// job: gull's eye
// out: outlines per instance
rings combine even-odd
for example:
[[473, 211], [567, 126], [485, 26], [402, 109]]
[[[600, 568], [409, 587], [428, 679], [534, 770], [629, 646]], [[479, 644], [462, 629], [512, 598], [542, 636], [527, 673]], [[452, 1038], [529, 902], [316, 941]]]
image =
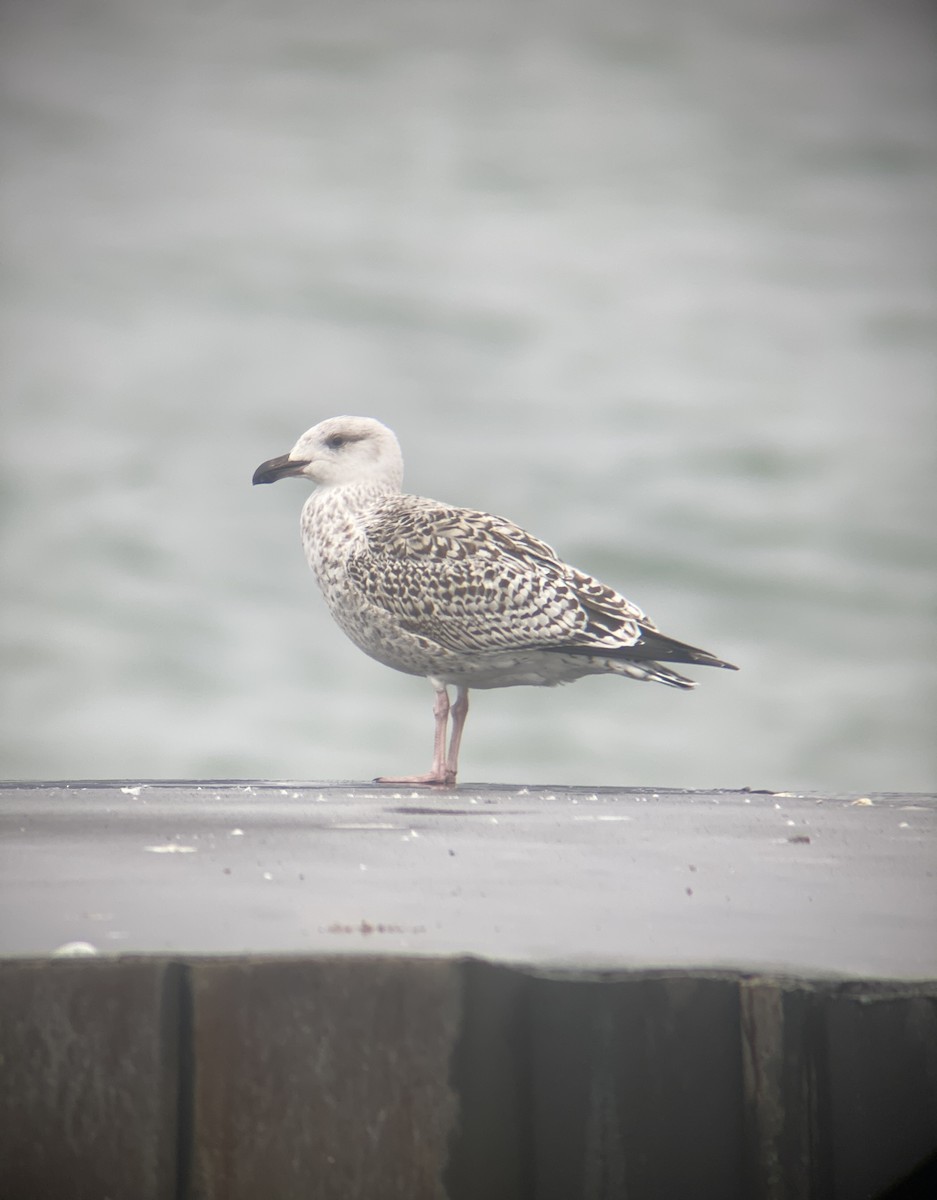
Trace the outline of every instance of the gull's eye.
[[342, 434], [334, 434], [326, 439], [326, 446], [332, 450], [338, 450], [344, 446], [347, 439]]

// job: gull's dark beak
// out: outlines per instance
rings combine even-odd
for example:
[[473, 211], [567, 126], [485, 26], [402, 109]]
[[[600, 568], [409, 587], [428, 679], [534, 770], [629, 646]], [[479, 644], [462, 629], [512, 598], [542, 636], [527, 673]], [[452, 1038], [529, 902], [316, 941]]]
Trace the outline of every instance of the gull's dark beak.
[[284, 477], [299, 474], [308, 463], [304, 460], [291, 459], [287, 453], [267, 461], [258, 466], [253, 475], [252, 480], [253, 485], [272, 483]]

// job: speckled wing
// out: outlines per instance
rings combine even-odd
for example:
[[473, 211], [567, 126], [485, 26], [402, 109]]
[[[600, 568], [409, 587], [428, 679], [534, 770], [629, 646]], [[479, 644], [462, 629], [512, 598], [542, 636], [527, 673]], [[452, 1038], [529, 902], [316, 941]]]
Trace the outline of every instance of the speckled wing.
[[611, 589], [561, 561], [551, 547], [505, 519], [477, 511], [450, 507], [419, 497], [397, 495], [376, 506], [362, 527], [363, 545], [347, 560], [348, 577], [370, 602], [392, 616], [405, 631], [419, 634], [453, 651], [492, 652], [501, 650], [626, 651], [655, 630], [641, 610]]

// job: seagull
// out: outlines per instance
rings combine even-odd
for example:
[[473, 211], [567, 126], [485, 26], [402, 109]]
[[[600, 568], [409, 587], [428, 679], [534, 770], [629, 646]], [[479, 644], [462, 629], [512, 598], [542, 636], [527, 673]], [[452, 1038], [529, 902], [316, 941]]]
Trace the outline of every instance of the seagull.
[[253, 484], [268, 484], [289, 476], [303, 476], [318, 485], [301, 509], [301, 537], [305, 555], [336, 623], [365, 654], [398, 671], [427, 678], [434, 689], [434, 749], [431, 770], [421, 775], [379, 777], [375, 783], [454, 786], [470, 690], [523, 685], [554, 686], [592, 674], [613, 674], [690, 690], [696, 683], [664, 664], [673, 663], [739, 669], [708, 652], [663, 635], [636, 604], [606, 585], [563, 561], [551, 547], [505, 518], [402, 492], [403, 458], [395, 433], [372, 417], [340, 416], [326, 419], [304, 433], [288, 453], [261, 463], [253, 474]]

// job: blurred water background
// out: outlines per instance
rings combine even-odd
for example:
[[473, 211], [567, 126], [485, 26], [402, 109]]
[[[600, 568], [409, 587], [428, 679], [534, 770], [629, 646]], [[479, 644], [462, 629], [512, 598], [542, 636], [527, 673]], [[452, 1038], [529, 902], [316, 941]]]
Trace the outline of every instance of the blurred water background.
[[303, 483], [251, 490], [251, 471], [325, 416], [348, 412], [380, 417], [404, 443], [409, 490], [508, 515], [641, 604], [665, 631], [739, 662], [741, 674], [699, 671], [695, 694], [602, 677], [563, 688], [476, 692], [461, 761], [465, 780], [852, 790], [928, 789], [937, 784], [937, 483], [937, 122], [934, 8], [923, 0], [647, 0], [526, 4], [513, 0], [202, 1], [13, 0], [1, 10], [4, 289], [2, 301], [2, 775], [8, 778], [197, 777], [352, 778], [427, 768], [432, 747], [431, 688], [369, 661], [336, 631], [306, 570], [297, 535]]

